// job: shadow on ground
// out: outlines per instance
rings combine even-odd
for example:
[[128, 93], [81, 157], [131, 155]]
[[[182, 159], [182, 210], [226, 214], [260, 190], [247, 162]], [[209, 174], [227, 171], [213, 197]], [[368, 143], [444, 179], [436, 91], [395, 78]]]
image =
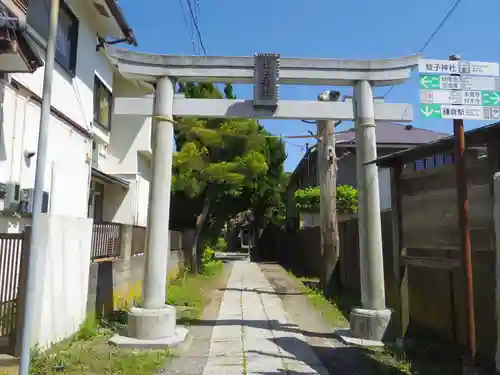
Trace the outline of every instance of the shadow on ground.
[[[431, 375], [457, 375], [461, 373], [458, 354], [456, 347], [434, 337], [427, 339], [419, 335], [415, 344], [408, 348], [403, 352], [391, 345], [386, 352], [378, 352], [355, 347], [348, 347], [333, 349], [326, 347], [311, 346], [332, 374], [343, 374], [342, 366], [338, 369], [337, 365], [343, 366], [343, 353], [358, 353], [347, 355], [365, 363], [364, 367], [369, 368], [372, 375], [408, 374]], [[322, 294], [318, 278], [302, 272], [295, 267], [288, 266], [284, 267], [276, 262], [265, 261], [259, 264], [273, 287], [279, 286], [281, 293], [276, 293], [283, 299], [288, 295], [292, 295], [297, 291], [290, 279], [284, 272], [278, 272], [272, 267], [276, 266], [292, 274], [306, 287], [315, 293]], [[335, 304], [347, 320], [352, 307], [359, 305], [359, 299], [341, 291], [328, 299]], [[402, 359], [411, 364], [411, 371], [408, 367], [404, 371], [398, 368], [397, 359]], [[303, 336], [314, 337], [325, 337], [325, 335], [318, 335], [307, 331]], [[483, 374], [493, 374], [488, 363], [487, 368]]]
[[232, 319], [230, 320], [195, 320], [189, 323], [194, 326], [237, 326], [242, 325], [249, 327], [268, 330], [271, 329], [277, 331], [286, 332], [294, 334], [301, 334], [305, 336], [312, 337], [330, 338], [334, 337], [334, 333], [324, 334], [322, 333], [306, 331], [301, 329], [295, 324], [284, 324], [280, 323], [276, 320], [244, 320]]
[[278, 291], [272, 291], [263, 290], [252, 288], [247, 289], [235, 288], [221, 288], [220, 291], [237, 291], [254, 292], [259, 294], [263, 294], [278, 295], [276, 296], [283, 295], [306, 295], [306, 293], [302, 292], [298, 292]]
[[[331, 374], [354, 375], [403, 375], [408, 374], [392, 366], [375, 360], [370, 354], [370, 352], [359, 348], [349, 347], [340, 347], [334, 348], [330, 347], [312, 346], [306, 342], [296, 337], [275, 337], [269, 339], [279, 347], [286, 357], [300, 361], [306, 364], [320, 374], [324, 374], [324, 370], [320, 372], [321, 369], [328, 368]], [[275, 320], [236, 320], [200, 320], [191, 322], [192, 325], [199, 326], [237, 326], [241, 325], [254, 328], [271, 330], [279, 332], [286, 332], [292, 334], [301, 334], [305, 336], [332, 338], [333, 334], [325, 334], [301, 330], [296, 324], [282, 324]], [[266, 372], [261, 374], [271, 375], [276, 374], [305, 374], [302, 372], [298, 372], [293, 370], [286, 372]], [[277, 355], [259, 351], [249, 351], [249, 353], [272, 357]]]

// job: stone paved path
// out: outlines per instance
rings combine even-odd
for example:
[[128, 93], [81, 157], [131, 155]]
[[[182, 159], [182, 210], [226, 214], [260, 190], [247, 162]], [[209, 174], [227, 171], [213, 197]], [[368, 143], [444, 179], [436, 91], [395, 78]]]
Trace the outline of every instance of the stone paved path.
[[246, 261], [238, 261], [233, 264], [233, 269], [223, 296], [218, 317], [214, 324], [207, 361], [203, 371], [203, 375], [240, 375], [263, 374], [267, 375], [288, 374], [293, 375], [297, 374], [306, 375], [312, 374], [329, 375], [307, 342], [303, 335], [297, 332], [298, 328], [285, 311], [281, 300], [267, 280], [257, 264]]

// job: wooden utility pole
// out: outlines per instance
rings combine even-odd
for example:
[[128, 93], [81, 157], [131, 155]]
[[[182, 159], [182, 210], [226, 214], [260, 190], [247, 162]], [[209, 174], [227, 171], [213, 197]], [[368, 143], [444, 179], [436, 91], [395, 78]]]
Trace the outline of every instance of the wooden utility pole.
[[[335, 127], [338, 123], [333, 120], [323, 121], [317, 121], [318, 141], [318, 171], [320, 190], [320, 212], [321, 234], [321, 252], [323, 263], [323, 269], [321, 275], [321, 282], [325, 296], [331, 296], [335, 286], [335, 271], [339, 257], [339, 242], [336, 201], [336, 177], [337, 167], [335, 149]], [[326, 91], [318, 96], [318, 101], [337, 101], [340, 96], [340, 92], [336, 91]]]
[[[473, 282], [472, 253], [470, 239], [470, 226], [468, 208], [467, 183], [466, 150], [464, 131], [464, 123], [462, 119], [453, 119], [454, 139], [455, 143], [454, 151], [456, 175], [457, 206], [458, 214], [458, 226], [465, 285], [465, 301], [467, 336], [467, 349], [465, 357], [463, 360], [462, 372], [464, 375], [475, 374], [476, 348], [475, 313]], [[453, 55], [448, 58], [452, 61], [458, 61], [461, 57]]]

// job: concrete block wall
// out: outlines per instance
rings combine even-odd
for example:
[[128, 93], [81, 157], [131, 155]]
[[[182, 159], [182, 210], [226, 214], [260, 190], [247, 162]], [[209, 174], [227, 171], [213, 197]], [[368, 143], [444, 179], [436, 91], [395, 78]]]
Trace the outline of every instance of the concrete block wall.
[[[90, 265], [87, 304], [87, 313], [105, 317], [110, 315], [114, 310], [121, 309], [132, 306], [136, 302], [140, 302], [144, 269], [144, 264], [145, 256], [143, 255], [128, 258], [122, 254], [119, 258], [110, 260], [92, 262]], [[168, 279], [171, 280], [175, 278], [179, 271], [183, 267], [182, 254], [181, 250], [175, 250], [170, 252], [170, 258], [168, 264]]]
[[[87, 218], [78, 218], [67, 216], [47, 214], [42, 214], [40, 224], [42, 228], [36, 264], [36, 282], [37, 288], [34, 306], [36, 320], [33, 329], [32, 346], [36, 345], [42, 349], [71, 336], [78, 330], [86, 315], [87, 287], [91, 248], [92, 220]], [[19, 291], [21, 297], [18, 301], [16, 321], [16, 327], [24, 327], [24, 316], [26, 289], [27, 270], [30, 254], [27, 246], [23, 248], [24, 253], [21, 267]], [[16, 332], [15, 355], [19, 355], [22, 332], [20, 328]]]

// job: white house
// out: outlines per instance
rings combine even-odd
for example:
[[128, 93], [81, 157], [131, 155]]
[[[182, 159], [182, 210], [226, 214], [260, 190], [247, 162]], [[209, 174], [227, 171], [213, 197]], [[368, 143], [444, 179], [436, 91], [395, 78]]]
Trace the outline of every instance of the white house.
[[[106, 38], [136, 45], [133, 34], [115, 0], [94, 0], [90, 2], [66, 0], [61, 2], [56, 55], [56, 66], [54, 71], [48, 145], [48, 154], [44, 188], [45, 196], [43, 210], [52, 214], [76, 217], [94, 217], [95, 221], [112, 221], [146, 226], [149, 169], [149, 122], [144, 118], [112, 116], [113, 95], [135, 95], [149, 89], [119, 77], [105, 55], [104, 48]], [[34, 182], [41, 98], [44, 70], [43, 66], [30, 74], [16, 73], [6, 76], [1, 85], [3, 100], [1, 125], [0, 172], [0, 232], [19, 232], [28, 220]], [[48, 31], [48, 15], [50, 0], [30, 1], [27, 17], [27, 35], [36, 52], [43, 57]]]
[[[150, 92], [151, 88], [135, 82], [128, 81], [119, 76], [105, 54], [105, 44], [123, 42], [136, 45], [134, 36], [115, 0], [61, 0], [55, 68], [53, 73], [51, 107], [48, 135], [48, 150], [44, 188], [43, 214], [40, 222], [41, 232], [37, 249], [37, 298], [34, 308], [37, 312], [35, 341], [43, 347], [68, 336], [77, 330], [79, 325], [85, 318], [93, 222], [102, 220], [146, 226], [147, 200], [149, 190], [150, 122], [143, 118], [113, 116], [113, 95], [137, 96]], [[26, 16], [27, 0], [2, 0], [0, 6], [0, 44], [0, 94], [0, 233], [19, 233], [30, 221], [35, 175], [42, 89], [44, 74], [43, 61], [47, 37], [50, 0], [30, 1]], [[6, 35], [15, 39], [3, 50]], [[20, 259], [11, 253], [7, 254], [13, 259]], [[69, 306], [62, 311], [60, 305]]]
[[[142, 226], [146, 227], [149, 190], [149, 183], [151, 176], [151, 119], [144, 116], [128, 116], [111, 114], [109, 127], [95, 126], [93, 151], [92, 188], [89, 213], [93, 218], [95, 222], [104, 221]], [[146, 94], [152, 91], [152, 87], [142, 83], [128, 81], [115, 72], [113, 76], [112, 95], [110, 89], [100, 88], [101, 95], [123, 96], [128, 97]], [[97, 81], [95, 85], [101, 85]]]

